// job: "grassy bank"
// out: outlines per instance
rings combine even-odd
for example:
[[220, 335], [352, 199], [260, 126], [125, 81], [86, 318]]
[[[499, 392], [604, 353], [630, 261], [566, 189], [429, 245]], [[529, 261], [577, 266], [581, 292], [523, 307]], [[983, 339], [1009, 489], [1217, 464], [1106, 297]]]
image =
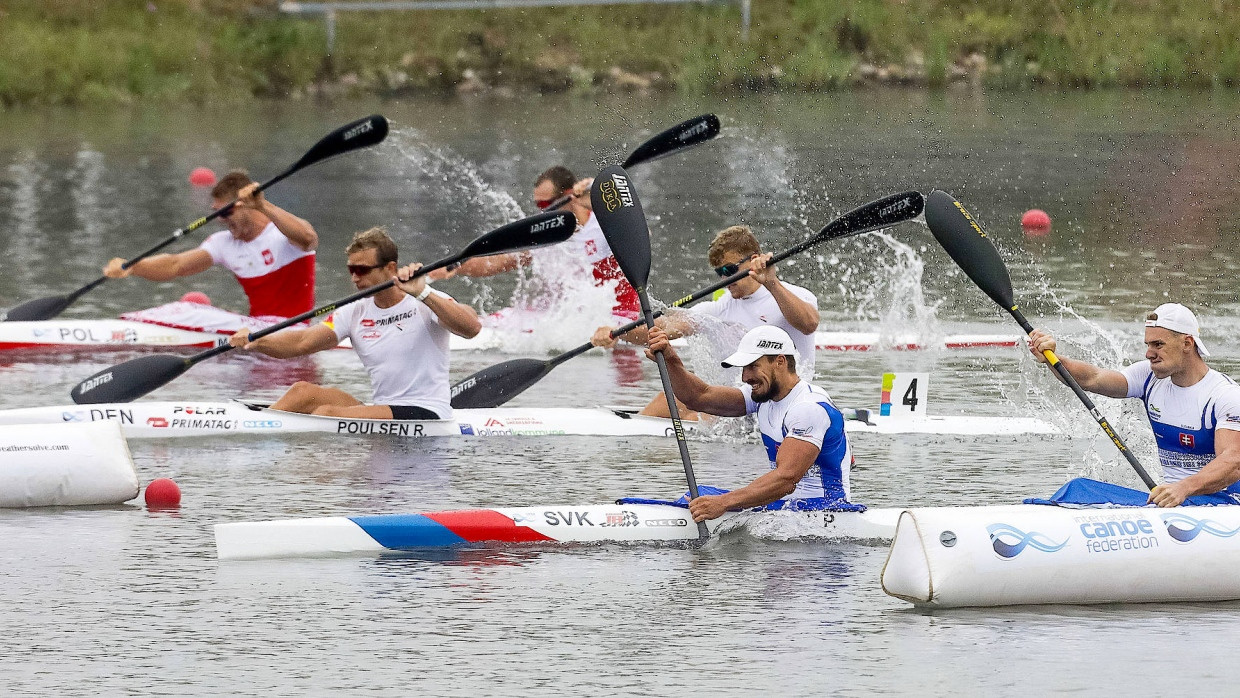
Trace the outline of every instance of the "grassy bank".
[[1225, 0], [1060, 0], [1030, 3], [983, 0], [754, 0], [749, 40], [740, 40], [740, 10], [734, 5], [642, 5], [516, 10], [339, 13], [335, 53], [327, 56], [324, 22], [316, 16], [279, 15], [272, 0], [17, 0], [0, 6], [0, 104], [84, 104], [152, 100], [224, 100], [301, 97], [354, 92], [371, 94], [446, 93], [520, 89], [548, 91], [679, 90], [700, 93], [771, 89], [828, 90], [883, 83], [936, 87], [959, 81], [995, 88], [1161, 87], [1230, 88], [1240, 85], [1240, 13], [1225, 11]]

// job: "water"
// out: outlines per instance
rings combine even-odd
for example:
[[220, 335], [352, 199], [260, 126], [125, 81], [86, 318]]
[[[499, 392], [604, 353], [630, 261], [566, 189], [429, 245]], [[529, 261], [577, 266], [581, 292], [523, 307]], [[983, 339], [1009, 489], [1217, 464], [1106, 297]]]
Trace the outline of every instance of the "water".
[[[172, 476], [186, 493], [179, 513], [149, 512], [139, 506], [0, 512], [0, 673], [14, 694], [545, 694], [816, 693], [1039, 694], [1051, 691], [1157, 693], [1148, 677], [1173, 673], [1182, 692], [1218, 692], [1237, 604], [1051, 607], [923, 613], [880, 593], [877, 579], [886, 549], [739, 532], [697, 550], [614, 546], [219, 564], [210, 526], [227, 521], [549, 503], [602, 503], [624, 495], [674, 496], [685, 488], [675, 443], [654, 439], [547, 438], [394, 442], [301, 437], [132, 442], [141, 480]], [[1112, 363], [1140, 355], [1138, 317], [1168, 298], [1198, 308], [1216, 368], [1233, 373], [1239, 366], [1235, 251], [1240, 225], [1227, 206], [1239, 186], [1227, 169], [1239, 150], [1236, 97], [1171, 93], [1002, 96], [873, 91], [848, 95], [597, 103], [537, 97], [440, 103], [259, 106], [204, 112], [8, 113], [0, 142], [0, 242], [11, 263], [0, 281], [0, 306], [67, 290], [94, 277], [107, 256], [138, 252], [206, 210], [206, 195], [184, 184], [190, 168], [245, 165], [257, 179], [273, 176], [336, 125], [378, 111], [392, 119], [394, 135], [379, 148], [315, 166], [271, 188], [271, 200], [311, 220], [320, 233], [319, 299], [349, 295], [343, 249], [352, 231], [386, 224], [408, 259], [432, 260], [526, 211], [533, 177], [559, 161], [586, 175], [667, 125], [709, 110], [724, 118], [722, 138], [682, 156], [632, 168], [654, 233], [651, 293], [667, 301], [712, 282], [704, 247], [715, 229], [748, 222], [770, 250], [792, 245], [848, 209], [897, 190], [946, 188], [972, 208], [1005, 254], [1025, 314], [1062, 335], [1062, 354]], [[875, 506], [1007, 503], [1086, 473], [1132, 486], [1139, 482], [1069, 393], [1019, 350], [820, 355], [817, 379], [845, 406], [874, 406], [883, 370], [929, 371], [934, 413], [1041, 416], [1068, 428], [1075, 438], [856, 437], [855, 498]], [[782, 267], [782, 276], [817, 293], [825, 328], [1015, 331], [1015, 327], [953, 267], [923, 227], [909, 223], [891, 231], [826, 244]], [[366, 376], [349, 354], [281, 363], [237, 356], [205, 362], [151, 397], [190, 401], [277, 396], [292, 380], [315, 380], [367, 395]], [[659, 383], [652, 366], [632, 351], [573, 359], [513, 403], [554, 407], [645, 403]], [[66, 403], [73, 383], [132, 354], [0, 358], [0, 408]], [[67, 311], [67, 317], [102, 317], [203, 290], [220, 306], [245, 307], [235, 282], [214, 270], [198, 278], [158, 284], [112, 280]], [[752, 439], [722, 438], [690, 444], [699, 482], [734, 487], [763, 472], [762, 449]], [[499, 276], [490, 283], [456, 280], [439, 286], [489, 312], [505, 306], [518, 280]], [[1153, 464], [1152, 441], [1139, 413], [1113, 400], [1098, 401], [1143, 461]], [[591, 331], [566, 316], [528, 351], [546, 353], [584, 341]], [[1019, 213], [1036, 205], [1056, 220], [1050, 236], [1026, 238], [1018, 228]], [[508, 357], [478, 352], [454, 356], [454, 379]]]

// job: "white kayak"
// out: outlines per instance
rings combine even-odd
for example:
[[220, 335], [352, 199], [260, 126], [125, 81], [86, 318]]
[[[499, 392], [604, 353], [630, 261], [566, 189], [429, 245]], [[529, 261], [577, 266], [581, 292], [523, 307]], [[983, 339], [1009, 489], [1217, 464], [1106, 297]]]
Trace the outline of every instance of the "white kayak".
[[880, 580], [885, 593], [923, 607], [997, 606], [1029, 604], [1082, 604], [1232, 600], [1240, 597], [1240, 506], [1076, 508], [1036, 505], [922, 508], [902, 512]]
[[[44, 351], [164, 349], [183, 348], [209, 348], [226, 343], [233, 329], [197, 329], [121, 319], [71, 320], [54, 319], [45, 321], [19, 322], [0, 322], [0, 351], [35, 349]], [[817, 332], [816, 347], [821, 351], [914, 350], [940, 348], [961, 349], [976, 348], [1015, 347], [1019, 341], [1015, 335], [995, 334], [973, 334], [951, 335], [931, 341], [924, 341], [913, 335], [888, 336], [866, 332]], [[450, 345], [453, 350], [477, 350], [530, 352], [530, 339], [498, 329], [485, 327], [474, 339], [452, 336]]]
[[[368, 516], [332, 517], [218, 524], [214, 526], [218, 559], [225, 560], [352, 555], [442, 548], [615, 543], [654, 544], [697, 541], [700, 532], [685, 508], [670, 505], [617, 503], [612, 505], [520, 507]], [[784, 539], [808, 537], [837, 540], [889, 540], [893, 534], [899, 509], [873, 509], [862, 512], [811, 511], [807, 512], [778, 511], [730, 512], [707, 525], [712, 535], [743, 528], [756, 527]]]

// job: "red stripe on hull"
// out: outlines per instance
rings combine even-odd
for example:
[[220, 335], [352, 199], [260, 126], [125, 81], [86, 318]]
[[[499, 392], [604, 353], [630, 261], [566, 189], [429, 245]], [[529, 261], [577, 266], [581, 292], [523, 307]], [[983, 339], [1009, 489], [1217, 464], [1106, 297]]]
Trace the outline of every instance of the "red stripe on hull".
[[469, 542], [495, 541], [516, 543], [553, 541], [556, 540], [524, 526], [517, 526], [509, 517], [492, 510], [464, 510], [423, 514], [428, 518], [438, 523]]

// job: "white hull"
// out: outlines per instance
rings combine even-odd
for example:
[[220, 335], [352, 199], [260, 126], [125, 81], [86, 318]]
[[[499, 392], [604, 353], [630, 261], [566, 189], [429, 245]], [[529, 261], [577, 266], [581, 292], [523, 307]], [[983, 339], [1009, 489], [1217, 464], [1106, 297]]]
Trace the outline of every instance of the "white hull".
[[[192, 348], [209, 348], [226, 342], [230, 332], [188, 330], [149, 323], [117, 319], [95, 320], [54, 320], [30, 322], [0, 322], [0, 351], [35, 349], [64, 351], [81, 350], [114, 350]], [[950, 335], [939, 341], [924, 343], [914, 336], [884, 337], [877, 333], [853, 332], [819, 332], [816, 336], [816, 347], [821, 351], [859, 351], [883, 349], [913, 350], [931, 348], [1011, 347], [1017, 344], [1015, 335]], [[455, 350], [511, 351], [513, 347], [521, 347], [522, 354], [529, 345], [528, 337], [515, 338], [511, 333], [494, 328], [484, 328], [478, 336], [469, 340], [453, 335], [450, 346]]]
[[[629, 408], [500, 408], [455, 410], [453, 420], [410, 420], [345, 419], [283, 412], [241, 402], [179, 402], [144, 402], [23, 408], [0, 411], [0, 424], [46, 424], [107, 421], [119, 422], [127, 438], [162, 438], [244, 434], [325, 433], [402, 438], [441, 436], [463, 437], [577, 435], [612, 436], [672, 436], [671, 420], [638, 415]], [[1035, 419], [953, 416], [871, 417], [872, 425], [851, 419], [845, 423], [849, 433], [900, 434], [945, 434], [986, 436], [1057, 432], [1052, 425]], [[690, 431], [699, 428], [696, 422], [683, 422]]]
[[[534, 545], [620, 543], [654, 544], [696, 541], [700, 533], [685, 508], [647, 503], [585, 506], [555, 506], [485, 509], [415, 514], [319, 518], [219, 524], [214, 525], [218, 558], [224, 560], [376, 554], [394, 551], [462, 547], [489, 547], [511, 545]], [[887, 540], [893, 535], [898, 509], [877, 509], [864, 512], [733, 512], [707, 524], [712, 535], [744, 527], [782, 525], [785, 537], [809, 537], [839, 540]]]
[[1141, 602], [1240, 600], [1240, 506], [1157, 508], [1067, 508], [1033, 505], [924, 508], [903, 511], [881, 579], [884, 592], [923, 607], [997, 606], [1024, 604], [1087, 604]]

